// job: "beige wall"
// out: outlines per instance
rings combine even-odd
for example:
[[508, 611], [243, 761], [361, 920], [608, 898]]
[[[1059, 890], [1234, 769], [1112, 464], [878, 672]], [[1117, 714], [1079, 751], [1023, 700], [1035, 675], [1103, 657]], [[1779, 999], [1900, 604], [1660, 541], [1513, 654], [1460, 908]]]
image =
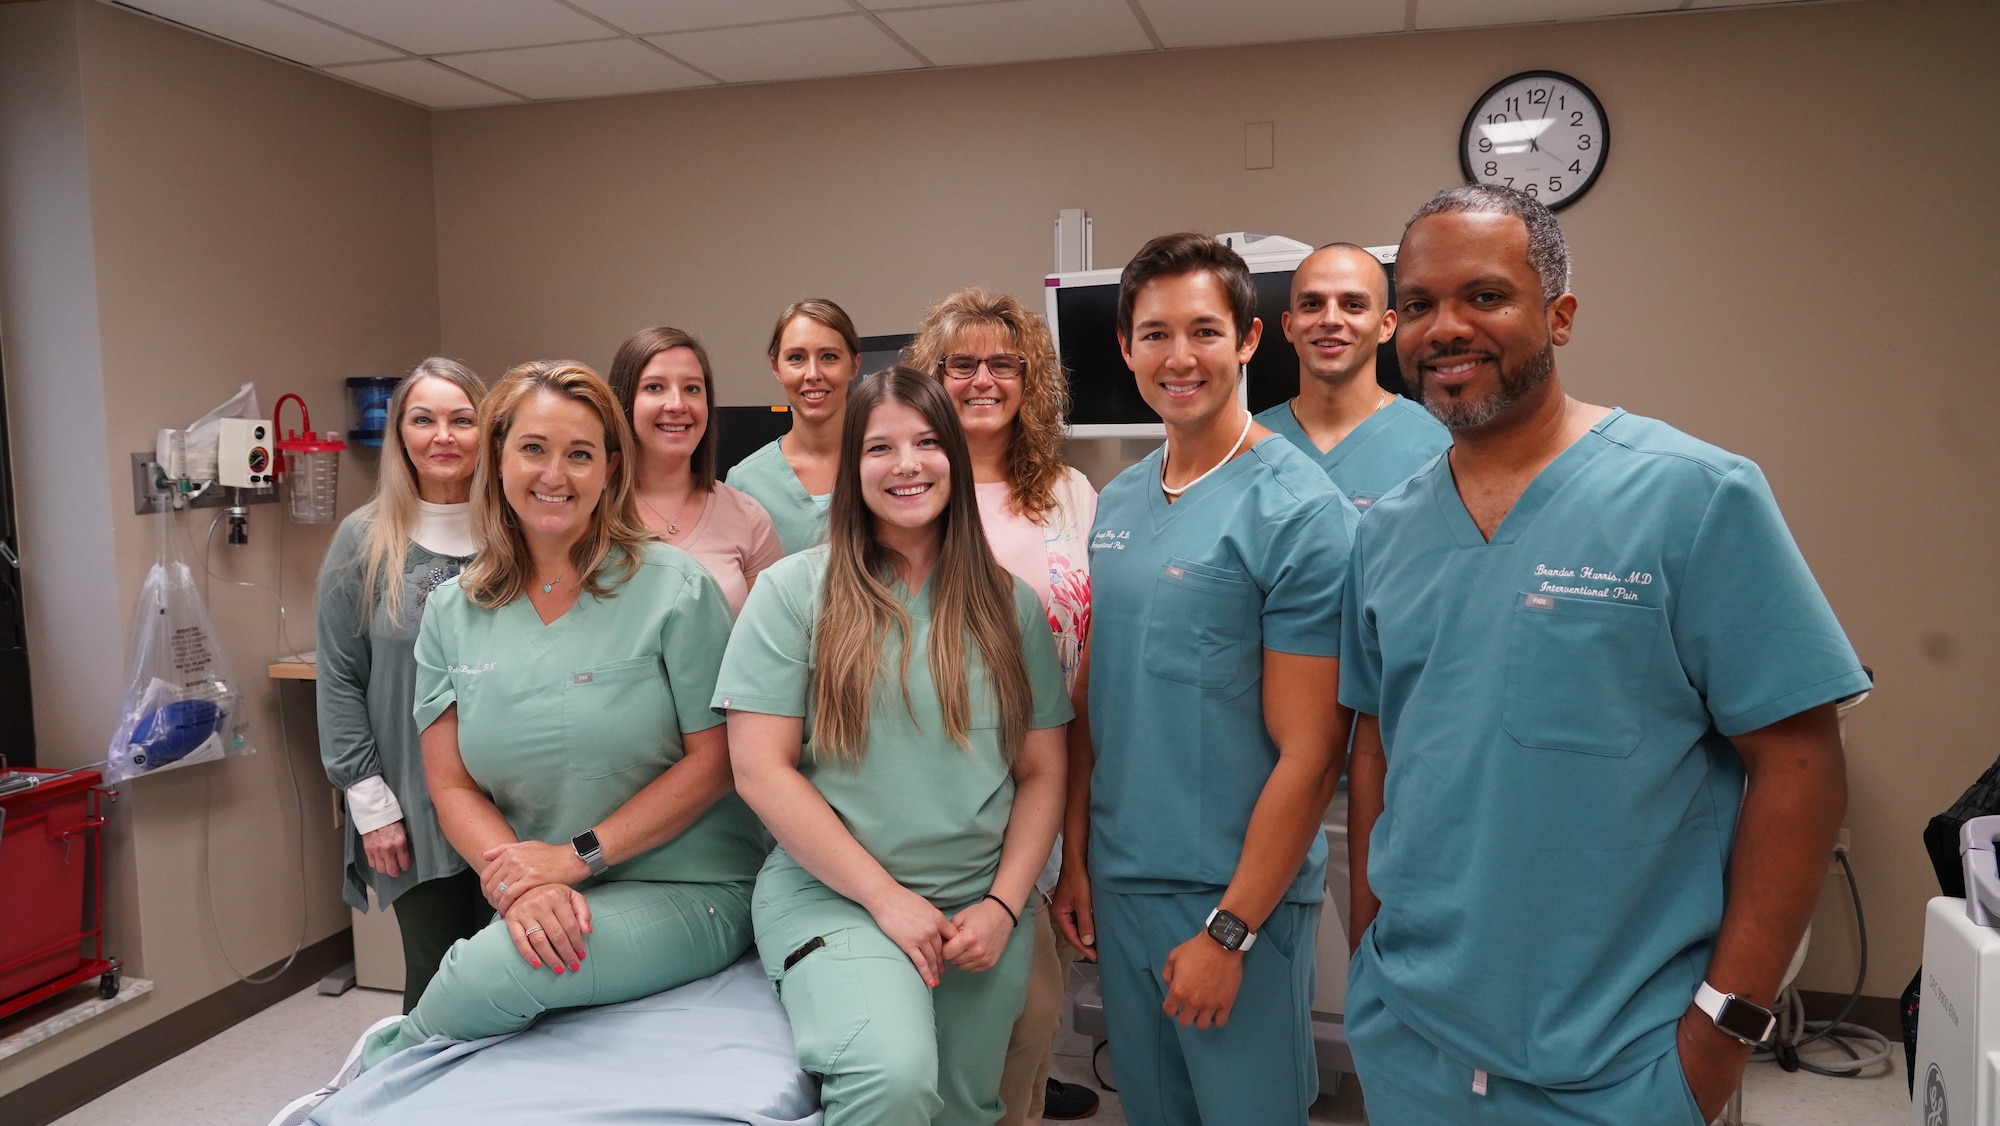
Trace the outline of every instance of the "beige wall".
[[[341, 379], [404, 370], [439, 343], [429, 113], [99, 4], [50, 1], [0, 15], [70, 27], [66, 68], [77, 84], [62, 151], [86, 156], [87, 228], [27, 263], [8, 247], [6, 352], [9, 400], [43, 404], [41, 416], [13, 419], [40, 755], [47, 766], [102, 760], [122, 686], [132, 604], [156, 550], [153, 518], [132, 515], [127, 454], [151, 447], [157, 427], [185, 425], [252, 379], [267, 413], [286, 390], [306, 398], [316, 427], [346, 429]], [[277, 505], [252, 508], [249, 546], [229, 548], [216, 530], [209, 606], [249, 699], [257, 755], [135, 780], [124, 786], [114, 813], [109, 877], [112, 949], [157, 984], [154, 994], [0, 1065], [0, 1094], [234, 981], [201, 898], [203, 819], [209, 817], [215, 912], [230, 961], [247, 974], [286, 957], [301, 934], [311, 944], [348, 926], [338, 887], [341, 848], [318, 758], [310, 689], [291, 685], [282, 701], [263, 669], [280, 652], [277, 589], [290, 615], [285, 629], [297, 649], [313, 646], [312, 583], [332, 529], [285, 525]], [[64, 262], [94, 281], [72, 286], [64, 314], [87, 302], [96, 319], [96, 338], [72, 330], [62, 349], [45, 346], [56, 322], [28, 298], [45, 276], [29, 266]], [[79, 473], [64, 469], [70, 437], [37, 424], [72, 402], [92, 403]], [[343, 511], [372, 488], [371, 458], [344, 458]], [[176, 518], [196, 574], [214, 509]], [[294, 810], [291, 771], [303, 800], [303, 826]]]
[[[1058, 208], [1083, 206], [1095, 216], [1099, 266], [1117, 266], [1148, 236], [1172, 229], [1267, 231], [1313, 241], [1392, 242], [1419, 201], [1459, 179], [1455, 145], [1465, 111], [1488, 84], [1519, 69], [1554, 68], [1582, 78], [1605, 102], [1615, 141], [1601, 182], [1563, 217], [1578, 260], [1579, 328], [1560, 368], [1578, 395], [1656, 415], [1763, 462], [1809, 559], [1882, 688], [1851, 722], [1853, 852], [1872, 926], [1871, 995], [1898, 994], [1920, 956], [1921, 903], [1934, 888], [1917, 834], [1993, 758], [2000, 628], [1995, 588], [1977, 575], [2000, 553], [2000, 458], [1978, 412], [1993, 367], [1982, 338], [2000, 254], [2000, 222], [1986, 197], [2000, 177], [1987, 108], [2000, 103], [2000, 8], [1968, 0], [1871, 0], [1857, 3], [1119, 58], [443, 113], [434, 125], [444, 346], [485, 372], [552, 353], [604, 364], [625, 332], [658, 319], [695, 329], [715, 353], [724, 403], [776, 401], [761, 354], [770, 319], [790, 299], [820, 293], [846, 304], [864, 333], [907, 331], [929, 301], [969, 281], [1037, 294]], [[1844, 992], [1853, 978], [1850, 913], [1829, 895], [1804, 984]], [[1275, 123], [1276, 168], [1243, 171], [1243, 125]]]

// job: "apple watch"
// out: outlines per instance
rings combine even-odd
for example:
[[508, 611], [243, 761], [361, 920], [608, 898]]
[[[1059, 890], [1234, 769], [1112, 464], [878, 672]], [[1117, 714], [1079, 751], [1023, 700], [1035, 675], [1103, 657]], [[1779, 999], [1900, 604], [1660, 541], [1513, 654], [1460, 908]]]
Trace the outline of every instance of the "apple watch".
[[1244, 921], [1232, 913], [1218, 907], [1212, 910], [1206, 921], [1206, 934], [1226, 950], [1247, 952], [1255, 942], [1257, 936]]
[[1695, 1005], [1710, 1017], [1719, 1029], [1743, 1043], [1754, 1045], [1764, 1042], [1774, 1030], [1776, 1019], [1771, 1011], [1735, 994], [1724, 994], [1704, 981], [1697, 990], [1694, 999]]
[[590, 875], [595, 876], [604, 872], [609, 866], [604, 858], [600, 843], [593, 829], [586, 830], [572, 838], [571, 844], [578, 857], [587, 865]]

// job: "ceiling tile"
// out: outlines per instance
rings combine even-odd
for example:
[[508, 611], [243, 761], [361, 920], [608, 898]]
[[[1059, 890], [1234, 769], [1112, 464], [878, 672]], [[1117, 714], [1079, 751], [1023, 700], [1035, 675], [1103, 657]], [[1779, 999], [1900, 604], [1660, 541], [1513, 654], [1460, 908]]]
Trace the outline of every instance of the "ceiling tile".
[[518, 102], [516, 98], [427, 60], [406, 59], [326, 68], [327, 73], [433, 108], [450, 108]]
[[713, 84], [710, 79], [631, 39], [528, 48], [450, 56], [448, 65], [534, 99], [575, 98], [621, 95]]
[[861, 0], [863, 8], [878, 12], [917, 8], [961, 6], [976, 4], [999, 3], [1009, 2], [1009, 0]]
[[287, 5], [417, 54], [431, 55], [453, 52], [489, 50], [611, 37], [615, 33], [588, 16], [550, 0], [282, 0]]
[[1294, 41], [1403, 31], [1406, 6], [1404, 0], [1344, 0], [1336, 4], [1323, 0], [1239, 0], [1223, 6], [1208, 0], [1139, 0], [1142, 9], [1167, 48], [1180, 48]]
[[1505, 4], [1490, 0], [1417, 0], [1415, 27], [1419, 30], [1492, 26], [1506, 24], [1592, 19], [1598, 17], [1673, 10], [1679, 6], [1680, 0], [1509, 0]]
[[575, 5], [631, 33], [643, 35], [782, 21], [801, 18], [853, 12], [846, 0], [571, 0]]
[[647, 38], [672, 54], [728, 82], [777, 81], [918, 68], [922, 64], [865, 17], [854, 15], [719, 31], [700, 31]]
[[316, 65], [400, 58], [402, 53], [337, 29], [309, 17], [256, 0], [125, 0], [128, 6], [169, 19], [192, 28], [302, 64]]
[[1153, 46], [1124, 0], [1016, 0], [1008, 3], [958, 6], [881, 13], [880, 19], [938, 65], [974, 65], [1099, 55], [1148, 50]]

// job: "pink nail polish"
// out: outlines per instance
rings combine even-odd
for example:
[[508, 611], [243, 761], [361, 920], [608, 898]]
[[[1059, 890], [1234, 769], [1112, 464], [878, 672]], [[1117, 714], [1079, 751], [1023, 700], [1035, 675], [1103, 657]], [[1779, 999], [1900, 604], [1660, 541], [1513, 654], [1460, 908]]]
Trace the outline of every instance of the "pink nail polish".
[[580, 963], [572, 963], [569, 968], [573, 972], [580, 971]]
[[542, 963], [538, 960], [534, 960], [536, 961], [531, 962], [531, 967], [537, 969], [542, 968]]

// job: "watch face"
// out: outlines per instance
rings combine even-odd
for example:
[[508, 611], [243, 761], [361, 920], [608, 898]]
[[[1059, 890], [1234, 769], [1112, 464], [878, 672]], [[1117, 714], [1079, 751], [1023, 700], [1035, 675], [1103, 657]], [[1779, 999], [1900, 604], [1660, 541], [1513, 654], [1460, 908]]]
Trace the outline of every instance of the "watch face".
[[1609, 147], [1608, 123], [1601, 105], [1589, 89], [1573, 78], [1551, 71], [1531, 71], [1501, 80], [1475, 103], [1463, 127], [1460, 141], [1462, 169], [1468, 181], [1508, 186], [1526, 192], [1553, 209], [1559, 210], [1585, 193], [1597, 178]]
[[1234, 916], [1226, 912], [1218, 912], [1208, 925], [1207, 932], [1213, 939], [1226, 948], [1232, 950], [1239, 948], [1249, 932], [1246, 924]]
[[1771, 1014], [1749, 1002], [1730, 996], [1725, 1000], [1715, 1021], [1718, 1027], [1742, 1040], [1759, 1043], [1769, 1031], [1772, 1020]]
[[572, 846], [580, 856], [600, 851], [600, 846], [593, 830], [587, 830], [573, 838]]

